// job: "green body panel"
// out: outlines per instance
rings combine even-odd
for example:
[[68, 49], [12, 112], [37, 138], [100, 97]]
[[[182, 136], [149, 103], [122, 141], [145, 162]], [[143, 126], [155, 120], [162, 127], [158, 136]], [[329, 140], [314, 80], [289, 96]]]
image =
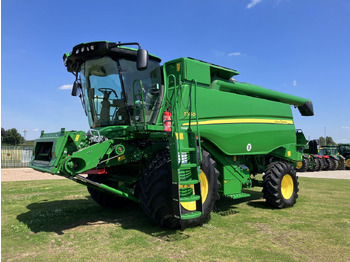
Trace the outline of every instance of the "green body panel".
[[248, 163], [241, 163], [237, 157], [228, 156], [222, 154], [222, 152], [209, 143], [204, 143], [203, 147], [211, 153], [217, 164], [217, 168], [220, 174], [219, 181], [222, 185], [218, 192], [221, 194], [235, 199], [239, 198], [249, 196], [249, 194], [242, 194], [243, 187], [248, 188], [252, 186], [252, 181], [250, 177], [250, 172], [249, 168], [244, 164]]
[[94, 168], [98, 166], [102, 159], [107, 155], [108, 157], [114, 153], [115, 156], [117, 154], [113, 151], [112, 146], [115, 142], [112, 140], [108, 140], [101, 143], [94, 144], [90, 146], [73, 153], [72, 155], [67, 157], [64, 162], [63, 171], [69, 175], [74, 175], [79, 174]]
[[[198, 112], [191, 111], [192, 122], [194, 120], [194, 116], [198, 116], [198, 123], [201, 137], [215, 144], [224, 154], [231, 155], [245, 155], [268, 154], [276, 150], [281, 147], [287, 148], [294, 151], [289, 153], [283, 153], [281, 157], [290, 156], [291, 160], [298, 161], [300, 156], [296, 151], [296, 143], [297, 138], [290, 105], [285, 103], [265, 99], [275, 94], [275, 91], [258, 87], [260, 91], [260, 96], [264, 95], [263, 99], [255, 97], [220, 90], [207, 83], [211, 83], [204, 77], [197, 76], [198, 79], [202, 79], [204, 83], [198, 83], [196, 100]], [[177, 84], [182, 82], [181, 88], [181, 102], [178, 109], [180, 125], [184, 127], [188, 126], [189, 120], [189, 88], [192, 75], [185, 70], [201, 63], [201, 73], [214, 79], [225, 76], [228, 77], [238, 73], [223, 68], [223, 73], [216, 75], [209, 75], [208, 72], [215, 72], [219, 68], [210, 64], [184, 58], [170, 62], [165, 64], [166, 71], [175, 75]], [[307, 100], [298, 97], [285, 95], [284, 99], [291, 103], [302, 104]], [[180, 70], [176, 72], [177, 64], [180, 64]], [[173, 86], [173, 81], [169, 81], [169, 87]], [[247, 89], [254, 85], [245, 84]], [[228, 83], [228, 85], [236, 85], [233, 83]], [[219, 83], [216, 79], [214, 83]], [[278, 92], [279, 95], [283, 94]]]

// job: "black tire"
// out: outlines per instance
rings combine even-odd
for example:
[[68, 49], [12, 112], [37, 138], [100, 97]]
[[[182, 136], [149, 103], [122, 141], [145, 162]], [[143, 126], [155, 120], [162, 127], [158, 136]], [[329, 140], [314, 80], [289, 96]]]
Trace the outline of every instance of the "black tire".
[[321, 158], [318, 158], [318, 159], [320, 163], [320, 170], [324, 170], [326, 166], [325, 159]]
[[[172, 182], [171, 175], [171, 167], [169, 151], [167, 150], [155, 156], [146, 170], [144, 176], [140, 181], [140, 191], [139, 195], [142, 207], [147, 216], [155, 223], [166, 228], [173, 228], [181, 226], [181, 228], [201, 225], [206, 221], [210, 219], [210, 213], [214, 208], [218, 195], [217, 191], [220, 184], [218, 180], [219, 173], [215, 167], [216, 163], [210, 156], [209, 152], [203, 151], [203, 162], [201, 167], [207, 178], [209, 187], [208, 190], [208, 194], [203, 205], [203, 211], [201, 216], [197, 218], [183, 221], [184, 223], [180, 224], [180, 221], [174, 217], [172, 210], [172, 190], [171, 186]], [[182, 208], [182, 212], [186, 213], [186, 210]]]
[[318, 158], [313, 158], [315, 164], [314, 167], [313, 171], [320, 171], [322, 168], [322, 164], [320, 159]]
[[300, 168], [299, 169], [297, 165], [296, 171], [297, 169], [297, 172], [306, 172], [309, 168], [309, 159], [303, 155]]
[[345, 161], [346, 165], [345, 169], [348, 170], [350, 170], [350, 157], [348, 156], [347, 156]]
[[298, 184], [298, 178], [294, 169], [289, 163], [280, 161], [269, 164], [263, 177], [263, 194], [267, 204], [272, 207], [277, 208], [282, 208], [291, 207], [295, 204], [298, 197]]
[[[87, 189], [90, 194], [91, 198], [97, 203], [103, 207], [108, 208], [120, 208], [134, 203], [132, 201], [122, 197], [109, 193], [101, 191], [100, 190], [88, 187]], [[115, 182], [112, 186], [111, 182], [106, 180], [106, 176], [104, 175], [88, 175], [87, 179], [94, 181], [94, 182], [103, 183], [110, 186], [117, 188], [118, 186], [117, 182]]]
[[332, 164], [329, 158], [324, 158], [324, 165], [325, 163], [323, 170], [327, 171], [328, 170], [329, 170]]
[[337, 170], [344, 170], [345, 168], [345, 159], [341, 157], [339, 157], [338, 160], [339, 165], [338, 166]]
[[332, 163], [332, 168], [329, 170], [337, 170], [339, 166], [339, 162], [338, 159], [332, 158], [330, 158]]
[[318, 171], [318, 170], [320, 167], [320, 163], [316, 157], [311, 156], [310, 160], [311, 164], [308, 171], [312, 172], [314, 171]]
[[334, 159], [330, 157], [330, 158], [327, 159], [328, 163], [328, 170], [335, 170], [337, 166], [337, 163], [335, 159], [334, 161]]

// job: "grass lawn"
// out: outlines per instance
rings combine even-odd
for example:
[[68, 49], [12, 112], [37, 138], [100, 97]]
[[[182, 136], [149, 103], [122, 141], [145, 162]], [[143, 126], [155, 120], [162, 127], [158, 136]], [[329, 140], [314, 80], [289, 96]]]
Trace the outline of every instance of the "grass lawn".
[[182, 231], [176, 230], [165, 230], [151, 223], [138, 205], [116, 210], [106, 210], [99, 206], [90, 198], [86, 188], [69, 180], [54, 180], [19, 182], [2, 182], [1, 211], [1, 249], [2, 261], [165, 261], [175, 260], [196, 261], [350, 261], [350, 180], [339, 180], [307, 178], [299, 178], [299, 197], [296, 205], [292, 208], [276, 210], [266, 207], [259, 187], [247, 192], [252, 194], [252, 198], [240, 200], [222, 199], [217, 203], [218, 210], [212, 214], [212, 220], [203, 226]]

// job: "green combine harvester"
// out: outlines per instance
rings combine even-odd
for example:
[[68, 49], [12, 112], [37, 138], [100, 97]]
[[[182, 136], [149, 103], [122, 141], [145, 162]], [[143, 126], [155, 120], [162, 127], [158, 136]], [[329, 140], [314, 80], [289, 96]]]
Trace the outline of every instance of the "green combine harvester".
[[[237, 82], [232, 78], [239, 73], [235, 70], [191, 58], [181, 58], [160, 64], [161, 59], [150, 54], [137, 43], [92, 42], [79, 44], [63, 56], [65, 67], [76, 76], [71, 95], [80, 97], [91, 128], [89, 132], [79, 131], [42, 132], [40, 138], [35, 141], [34, 153], [30, 166], [36, 170], [66, 177], [87, 187], [92, 199], [104, 207], [127, 205], [129, 200], [138, 202], [153, 222], [167, 228], [184, 228], [200, 225], [209, 220], [216, 201], [221, 196], [237, 199], [250, 196], [243, 189], [261, 185], [267, 204], [275, 208], [293, 207], [298, 196], [298, 184], [295, 167], [302, 159], [301, 150], [307, 142], [302, 132], [296, 132], [290, 105], [297, 106], [302, 116], [313, 116], [312, 102], [307, 99], [263, 88], [255, 85]], [[258, 173], [264, 173], [262, 180], [255, 179]], [[139, 46], [135, 50], [128, 46]]]

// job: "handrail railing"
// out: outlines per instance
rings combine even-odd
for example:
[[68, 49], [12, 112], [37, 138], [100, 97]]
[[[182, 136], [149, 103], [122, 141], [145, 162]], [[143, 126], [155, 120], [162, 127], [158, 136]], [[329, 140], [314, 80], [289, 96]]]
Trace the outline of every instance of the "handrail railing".
[[[143, 125], [145, 128], [146, 122], [146, 117], [144, 105], [143, 90], [143, 85], [141, 80], [137, 79], [136, 78], [133, 82], [133, 93], [134, 111], [134, 121], [135, 127], [137, 127], [136, 112], [137, 110], [141, 110], [143, 114]], [[137, 102], [136, 98], [137, 96], [141, 96], [141, 109], [136, 107], [136, 102]], [[139, 82], [140, 88], [140, 93], [135, 93], [135, 83], [138, 82]]]
[[[194, 96], [195, 111], [196, 125], [198, 140], [199, 153], [200, 157], [200, 162], [202, 162], [202, 156], [201, 147], [200, 134], [198, 120], [197, 100], [197, 82], [194, 78], [191, 82], [190, 89], [190, 95], [192, 92], [192, 83], [194, 83], [195, 89], [194, 93], [195, 97]], [[189, 128], [191, 125], [191, 120], [192, 100], [190, 96], [191, 101], [190, 104], [190, 109], [189, 124]]]

